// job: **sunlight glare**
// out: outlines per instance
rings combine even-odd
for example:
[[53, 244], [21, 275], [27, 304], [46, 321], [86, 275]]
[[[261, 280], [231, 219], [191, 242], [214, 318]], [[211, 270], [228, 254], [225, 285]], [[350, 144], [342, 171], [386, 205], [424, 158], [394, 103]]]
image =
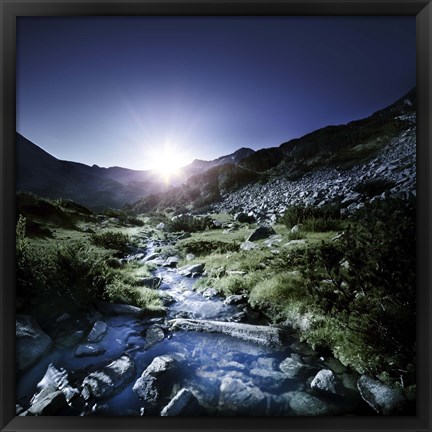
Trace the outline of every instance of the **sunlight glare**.
[[150, 158], [152, 170], [167, 183], [168, 183], [175, 178], [181, 176], [181, 168], [190, 162], [186, 153], [171, 143], [166, 143], [164, 147], [156, 149], [155, 148]]

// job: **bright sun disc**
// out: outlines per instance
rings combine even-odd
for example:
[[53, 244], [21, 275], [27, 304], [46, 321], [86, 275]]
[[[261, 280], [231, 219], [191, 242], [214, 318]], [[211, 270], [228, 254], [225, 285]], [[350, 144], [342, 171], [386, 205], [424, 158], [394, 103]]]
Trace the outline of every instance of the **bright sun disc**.
[[171, 145], [167, 145], [159, 150], [155, 150], [151, 158], [151, 162], [152, 170], [158, 175], [167, 183], [173, 178], [181, 174], [181, 167], [185, 166], [188, 162], [186, 155], [181, 151], [177, 149]]

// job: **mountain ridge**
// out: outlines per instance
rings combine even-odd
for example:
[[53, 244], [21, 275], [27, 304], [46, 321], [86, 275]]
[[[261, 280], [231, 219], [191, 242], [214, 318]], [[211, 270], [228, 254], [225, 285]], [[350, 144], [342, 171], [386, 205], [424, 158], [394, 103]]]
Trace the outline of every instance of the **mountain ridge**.
[[265, 183], [276, 177], [294, 181], [310, 172], [330, 168], [340, 170], [348, 170], [357, 165], [365, 163], [378, 154], [390, 139], [403, 132], [410, 125], [409, 117], [415, 115], [416, 91], [415, 87], [395, 102], [365, 118], [336, 126], [330, 125], [276, 146], [258, 150], [242, 147], [232, 153], [210, 161], [196, 159], [184, 167], [182, 175], [174, 185], [168, 185], [156, 178], [150, 170], [133, 170], [117, 166], [107, 168], [57, 159], [17, 132], [16, 136], [17, 150], [17, 175], [16, 186], [17, 192], [29, 192], [53, 199], [62, 198], [71, 199], [92, 209], [117, 208], [126, 206], [137, 211], [141, 208], [148, 208], [148, 200], [155, 204], [165, 202], [167, 206], [204, 206], [220, 200], [223, 195], [250, 184]]

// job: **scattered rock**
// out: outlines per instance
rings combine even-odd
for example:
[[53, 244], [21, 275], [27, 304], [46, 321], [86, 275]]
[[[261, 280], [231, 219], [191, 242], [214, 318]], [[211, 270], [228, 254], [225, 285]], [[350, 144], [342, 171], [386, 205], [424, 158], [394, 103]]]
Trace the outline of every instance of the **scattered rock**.
[[289, 357], [280, 363], [279, 368], [288, 378], [293, 379], [299, 379], [306, 378], [311, 371], [310, 367], [293, 359]]
[[269, 225], [261, 225], [248, 237], [247, 241], [253, 242], [261, 239], [265, 239], [276, 233], [273, 228]]
[[407, 401], [400, 391], [391, 388], [363, 374], [358, 381], [357, 386], [363, 399], [377, 412], [384, 415], [395, 415], [402, 414], [406, 408]]
[[150, 277], [146, 277], [140, 278], [139, 283], [140, 286], [144, 286], [153, 289], [158, 289], [162, 282], [162, 278], [160, 277], [152, 276], [148, 276]]
[[285, 385], [289, 378], [284, 373], [272, 370], [254, 368], [249, 372], [252, 378], [252, 382], [257, 385], [262, 389], [271, 390], [278, 390]]
[[239, 294], [241, 295], [231, 295], [227, 297], [224, 301], [224, 304], [227, 305], [234, 305], [241, 304], [245, 300], [243, 295]]
[[82, 394], [86, 400], [93, 396], [96, 398], [104, 398], [109, 397], [120, 391], [124, 385], [132, 380], [135, 373], [135, 366], [131, 358], [127, 355], [123, 355], [106, 366], [102, 370], [90, 373], [84, 380], [82, 384], [83, 389]]
[[186, 256], [186, 260], [189, 261], [191, 261], [195, 259], [196, 258], [194, 254], [190, 253], [189, 252]]
[[181, 240], [186, 239], [191, 237], [191, 234], [189, 232], [186, 232], [182, 233], [179, 237], [178, 235], [177, 240]]
[[24, 371], [34, 364], [49, 351], [53, 344], [53, 342], [47, 334], [43, 332], [34, 318], [26, 315], [17, 315], [16, 320], [16, 363], [19, 371]]
[[220, 389], [219, 408], [226, 412], [227, 412], [237, 415], [244, 415], [259, 416], [264, 414], [265, 412], [267, 401], [266, 396], [258, 387], [247, 385], [241, 381], [241, 380], [229, 377], [222, 378]]
[[247, 251], [257, 248], [258, 246], [250, 241], [246, 241], [240, 245], [240, 249]]
[[163, 267], [166, 267], [173, 268], [177, 267], [179, 261], [179, 257], [175, 256], [171, 256], [173, 257], [168, 257], [164, 264], [163, 263]]
[[160, 327], [156, 325], [151, 327], [146, 331], [146, 338], [145, 349], [147, 349], [151, 347], [164, 340], [165, 335], [164, 332], [161, 327]]
[[340, 381], [337, 377], [331, 370], [327, 369], [322, 369], [324, 370], [319, 371], [312, 381], [311, 384], [311, 388], [325, 393], [340, 396], [344, 396], [344, 392], [343, 387]]
[[108, 327], [106, 323], [102, 321], [99, 321], [95, 322], [92, 329], [89, 334], [87, 338], [88, 342], [98, 342], [106, 333], [108, 329]]
[[160, 415], [163, 416], [185, 416], [200, 415], [201, 408], [197, 399], [194, 395], [189, 389], [183, 388], [172, 398], [168, 405], [163, 408]]
[[277, 370], [278, 366], [278, 363], [276, 359], [268, 357], [262, 357], [258, 358], [256, 363], [258, 368], [269, 370]]
[[84, 331], [80, 330], [76, 331], [70, 335], [65, 336], [61, 337], [56, 340], [56, 345], [59, 346], [68, 348], [76, 346], [79, 342], [81, 342], [84, 337]]
[[294, 234], [299, 232], [301, 230], [300, 225], [297, 224], [295, 225], [291, 228], [290, 232]]
[[203, 296], [207, 298], [211, 298], [217, 296], [218, 293], [217, 292], [214, 288], [209, 288], [203, 292]]
[[155, 252], [148, 255], [141, 261], [145, 262], [152, 261], [161, 257], [160, 253]]
[[201, 263], [197, 264], [183, 267], [179, 270], [179, 274], [185, 276], [189, 277], [196, 273], [198, 274], [202, 274], [204, 270], [205, 264]]
[[156, 229], [160, 230], [164, 230], [165, 228], [165, 223], [161, 222], [156, 226]]

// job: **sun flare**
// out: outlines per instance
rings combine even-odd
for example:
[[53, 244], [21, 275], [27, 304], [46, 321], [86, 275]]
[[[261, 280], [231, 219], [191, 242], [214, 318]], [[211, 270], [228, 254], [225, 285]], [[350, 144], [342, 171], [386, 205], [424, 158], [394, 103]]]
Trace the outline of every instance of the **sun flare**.
[[152, 171], [165, 181], [167, 183], [168, 183], [175, 178], [181, 176], [181, 168], [189, 163], [189, 160], [186, 153], [172, 144], [166, 144], [164, 147], [155, 149], [151, 157], [151, 166]]

